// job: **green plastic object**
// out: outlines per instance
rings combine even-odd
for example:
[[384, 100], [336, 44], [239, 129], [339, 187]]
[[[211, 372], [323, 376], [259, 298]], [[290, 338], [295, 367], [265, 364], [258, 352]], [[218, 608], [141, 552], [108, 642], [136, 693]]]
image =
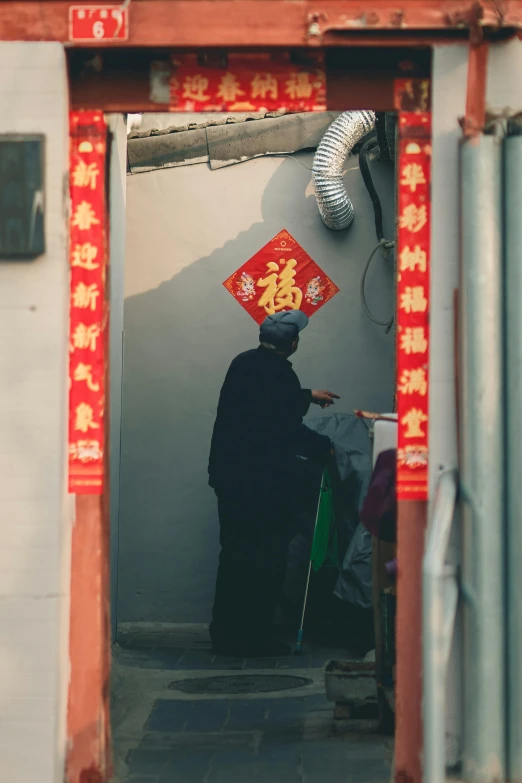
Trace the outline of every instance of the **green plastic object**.
[[317, 571], [325, 565], [330, 565], [337, 566], [338, 562], [337, 553], [337, 536], [334, 521], [334, 511], [331, 480], [328, 472], [325, 468], [322, 479], [317, 519], [312, 545], [310, 558], [313, 569]]

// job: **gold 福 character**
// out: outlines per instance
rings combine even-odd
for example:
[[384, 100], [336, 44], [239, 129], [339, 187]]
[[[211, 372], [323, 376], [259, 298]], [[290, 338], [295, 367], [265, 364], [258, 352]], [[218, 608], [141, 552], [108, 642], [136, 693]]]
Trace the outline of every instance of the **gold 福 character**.
[[424, 327], [407, 327], [400, 336], [400, 349], [409, 355], [413, 353], [418, 353], [422, 354], [427, 352], [428, 346], [428, 342], [425, 335], [425, 331]]
[[284, 265], [281, 271], [277, 262], [267, 262], [267, 271], [271, 273], [265, 277], [258, 280], [257, 285], [265, 289], [258, 302], [258, 307], [263, 307], [268, 315], [287, 308], [299, 311], [302, 300], [302, 292], [300, 288], [295, 285], [295, 277], [296, 273], [295, 268], [297, 264], [296, 259], [290, 259], [286, 262], [281, 261]]
[[413, 313], [423, 313], [427, 311], [428, 303], [423, 286], [406, 286], [405, 290], [400, 296], [400, 308], [406, 311], [408, 314]]
[[301, 99], [308, 99], [311, 97], [313, 90], [313, 85], [310, 79], [310, 74], [306, 72], [302, 73], [293, 73], [285, 84], [285, 92], [292, 100]]

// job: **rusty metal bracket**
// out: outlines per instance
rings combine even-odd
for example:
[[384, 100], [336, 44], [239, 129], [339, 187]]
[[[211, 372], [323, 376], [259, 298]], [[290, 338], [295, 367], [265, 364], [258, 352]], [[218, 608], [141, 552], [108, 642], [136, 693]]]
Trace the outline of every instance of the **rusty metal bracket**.
[[315, 11], [307, 14], [307, 29], [306, 34], [307, 42], [311, 45], [318, 46], [322, 45], [323, 29], [321, 22], [328, 22], [328, 16], [326, 13], [319, 11]]
[[466, 114], [460, 121], [464, 136], [469, 139], [483, 132], [486, 122], [486, 94], [487, 68], [489, 49], [488, 41], [477, 36], [474, 41], [470, 41], [470, 46], [468, 60], [467, 93], [466, 100]]

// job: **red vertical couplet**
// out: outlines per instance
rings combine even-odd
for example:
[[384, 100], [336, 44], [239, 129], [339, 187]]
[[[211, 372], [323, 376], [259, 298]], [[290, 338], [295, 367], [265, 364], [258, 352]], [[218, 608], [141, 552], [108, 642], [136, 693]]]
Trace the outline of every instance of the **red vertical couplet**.
[[428, 402], [429, 380], [429, 301], [430, 271], [430, 189], [431, 167], [431, 113], [423, 111], [415, 112], [400, 112], [399, 119], [398, 194], [397, 301], [397, 405], [398, 412], [397, 495], [399, 500], [428, 500]]
[[105, 436], [104, 427], [105, 393], [106, 333], [107, 314], [105, 291], [107, 256], [105, 175], [106, 171], [107, 131], [103, 113], [99, 111], [81, 112], [70, 113], [70, 268], [69, 419], [69, 492], [75, 494], [103, 494]]

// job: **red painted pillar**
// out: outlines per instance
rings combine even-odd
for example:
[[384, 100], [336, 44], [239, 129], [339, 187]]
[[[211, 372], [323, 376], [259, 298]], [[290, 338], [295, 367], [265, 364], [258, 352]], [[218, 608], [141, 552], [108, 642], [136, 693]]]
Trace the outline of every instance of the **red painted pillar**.
[[398, 545], [397, 549], [398, 567], [396, 645], [397, 654], [396, 677], [396, 727], [395, 750], [395, 783], [422, 783], [422, 749], [423, 745], [422, 700], [422, 563], [428, 504], [424, 501], [401, 501], [398, 508]]
[[70, 234], [70, 273], [69, 462], [69, 492], [76, 496], [76, 511], [71, 541], [70, 618], [69, 639], [69, 683], [67, 713], [67, 747], [65, 783], [107, 783], [110, 777], [109, 677], [110, 667], [110, 583], [109, 488], [107, 471], [108, 415], [105, 393], [107, 376], [108, 301], [106, 285], [108, 224], [105, 175], [107, 131], [102, 111], [70, 113], [70, 185], [71, 197]]
[[103, 498], [98, 495], [78, 495], [76, 501], [76, 516], [72, 536], [71, 569], [71, 609], [69, 643], [70, 673], [67, 720], [67, 738], [66, 783], [106, 783], [110, 778], [110, 732], [109, 707], [110, 643], [109, 592], [109, 548], [108, 519]]
[[398, 130], [398, 230], [396, 248], [397, 288], [397, 401], [398, 423], [397, 476], [398, 515], [397, 528], [397, 555], [398, 565], [396, 643], [396, 712], [395, 783], [422, 783], [423, 722], [422, 717], [422, 566], [427, 516], [428, 487], [429, 341], [430, 284], [431, 144], [430, 84], [425, 80], [405, 79], [396, 81], [396, 106], [399, 111]]

